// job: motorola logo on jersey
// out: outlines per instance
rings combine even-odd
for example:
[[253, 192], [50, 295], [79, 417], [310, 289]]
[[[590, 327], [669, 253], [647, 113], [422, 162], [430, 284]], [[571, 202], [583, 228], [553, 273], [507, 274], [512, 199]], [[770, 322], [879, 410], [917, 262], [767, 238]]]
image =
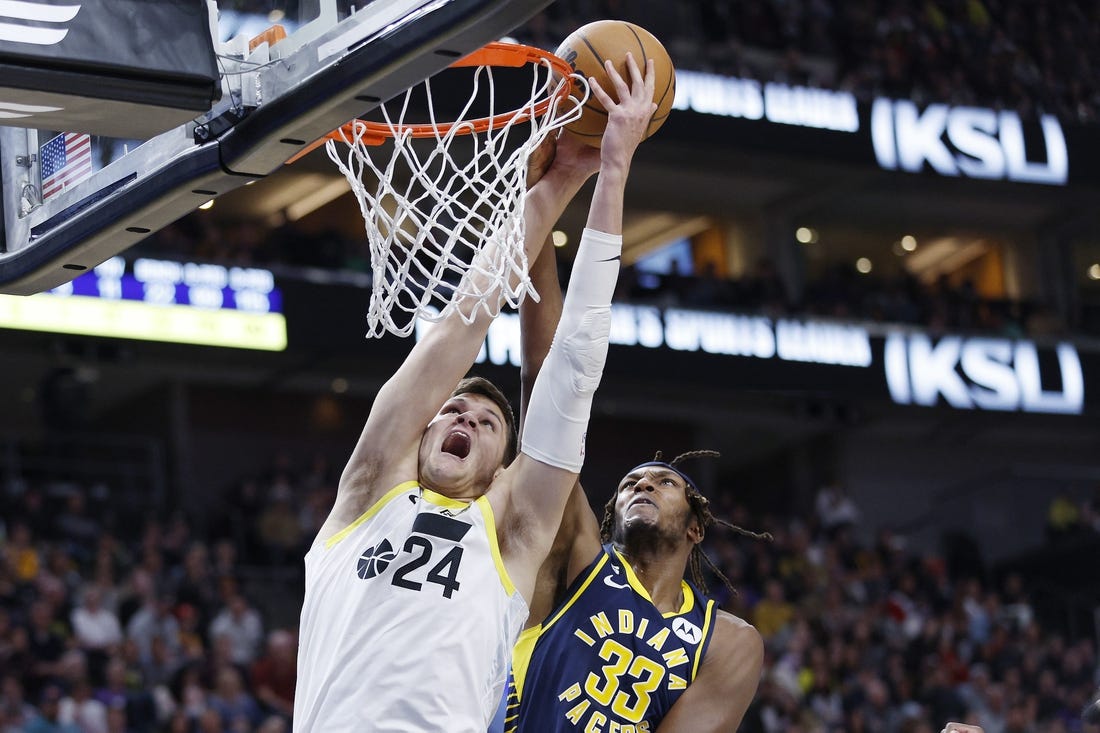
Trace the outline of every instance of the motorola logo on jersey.
[[693, 644], [698, 644], [702, 637], [702, 631], [697, 625], [684, 618], [681, 617], [674, 620], [672, 626], [674, 632], [679, 638], [688, 643]]
[[1026, 143], [1023, 122], [1014, 111], [932, 104], [921, 111], [913, 101], [903, 100], [875, 99], [871, 112], [872, 143], [877, 161], [883, 169], [919, 172], [927, 165], [939, 175], [985, 179], [1005, 179], [1016, 182], [1064, 185], [1068, 178], [1069, 159], [1065, 137], [1057, 118], [1051, 115], [1040, 116], [1041, 150], [1037, 140]]
[[1084, 379], [1079, 357], [1073, 345], [1062, 343], [1056, 346], [1056, 362], [1041, 366], [1038, 352], [1034, 342], [986, 338], [945, 337], [935, 343], [924, 333], [903, 334], [895, 333], [887, 337], [884, 350], [884, 365], [889, 392], [895, 403], [933, 406], [941, 399], [954, 408], [1063, 414], [1081, 414], [1084, 406]]
[[389, 541], [384, 539], [380, 543], [365, 550], [358, 560], [357, 567], [357, 574], [360, 579], [366, 580], [375, 577], [385, 571], [396, 555]]
[[[55, 5], [27, 0], [0, 3], [0, 41], [31, 44], [43, 46], [56, 45], [66, 37], [69, 29], [63, 25], [73, 20], [81, 9], [81, 5]], [[36, 23], [53, 24], [48, 26], [32, 25], [26, 24], [21, 21], [29, 21]]]

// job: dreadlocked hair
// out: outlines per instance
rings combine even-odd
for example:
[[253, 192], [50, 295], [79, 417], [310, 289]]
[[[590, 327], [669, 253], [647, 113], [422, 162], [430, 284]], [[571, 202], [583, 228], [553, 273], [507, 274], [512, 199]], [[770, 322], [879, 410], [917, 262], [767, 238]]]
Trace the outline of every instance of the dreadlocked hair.
[[[686, 497], [693, 513], [704, 532], [714, 525], [722, 526], [744, 536], [763, 541], [773, 541], [773, 536], [768, 532], [756, 533], [715, 516], [711, 511], [709, 500], [694, 487], [689, 484], [686, 488]], [[709, 594], [709, 589], [705, 579], [704, 566], [720, 579], [729, 591], [736, 596], [737, 592], [732, 583], [711, 558], [696, 544], [691, 550], [688, 566], [692, 582], [705, 594]], [[605, 512], [601, 525], [601, 541], [607, 543], [611, 539], [614, 526], [614, 512], [616, 497], [613, 493], [611, 498], [605, 505]], [[720, 452], [708, 450], [696, 450], [680, 454], [667, 463], [674, 468], [683, 461], [699, 457], [720, 457]], [[657, 451], [653, 459], [654, 463], [662, 461], [662, 451]]]

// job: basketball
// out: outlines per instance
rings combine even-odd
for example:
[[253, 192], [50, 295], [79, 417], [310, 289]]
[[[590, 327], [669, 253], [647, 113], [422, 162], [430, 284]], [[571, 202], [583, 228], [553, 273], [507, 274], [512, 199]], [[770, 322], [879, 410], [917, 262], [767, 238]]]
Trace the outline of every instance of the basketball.
[[[675, 71], [671, 58], [662, 44], [650, 32], [635, 24], [617, 20], [600, 20], [580, 27], [564, 40], [555, 53], [571, 65], [578, 74], [595, 79], [610, 96], [615, 97], [615, 90], [604, 69], [604, 60], [611, 59], [620, 75], [630, 84], [630, 78], [626, 63], [626, 52], [631, 52], [644, 75], [646, 59], [653, 59], [655, 76], [654, 101], [658, 106], [651, 120], [646, 135], [647, 139], [667, 121], [675, 95]], [[584, 106], [581, 118], [566, 126], [567, 130], [594, 147], [600, 147], [607, 122], [607, 114], [603, 105], [591, 94]], [[575, 89], [573, 93], [576, 98], [583, 97], [583, 90]]]

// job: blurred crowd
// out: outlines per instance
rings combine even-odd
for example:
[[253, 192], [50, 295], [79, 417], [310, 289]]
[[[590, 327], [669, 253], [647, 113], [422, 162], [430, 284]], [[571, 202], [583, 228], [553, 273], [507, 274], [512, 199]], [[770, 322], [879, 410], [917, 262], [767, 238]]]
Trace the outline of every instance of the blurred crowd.
[[1100, 41], [1100, 13], [1090, 0], [1019, 2], [1002, 0], [753, 0], [664, 3], [657, 0], [559, 0], [516, 33], [521, 40], [552, 49], [568, 34], [585, 23], [606, 18], [630, 20], [658, 34], [679, 66], [747, 78], [852, 91], [862, 101], [878, 96], [1014, 109], [1023, 114], [1052, 113], [1069, 122], [1096, 123], [1100, 114], [1100, 59], [1091, 51]]
[[617, 301], [645, 303], [659, 306], [760, 313], [772, 317], [814, 317], [921, 326], [933, 333], [972, 332], [1007, 338], [1061, 335], [1068, 332], [1064, 322], [1039, 304], [981, 297], [971, 279], [954, 279], [944, 275], [930, 284], [906, 272], [893, 277], [864, 276], [846, 263], [830, 268], [823, 277], [810, 281], [801, 298], [793, 297], [770, 258], [761, 258], [743, 278], [721, 278], [710, 268], [696, 274], [682, 274], [675, 269], [659, 275], [628, 266], [621, 277]]
[[[333, 501], [335, 479], [323, 459], [301, 466], [283, 455], [268, 469], [239, 481], [197, 518], [175, 513], [163, 520], [118, 523], [107, 497], [96, 499], [76, 484], [29, 486], [3, 495], [0, 533], [0, 733], [287, 732], [292, 715], [302, 556]], [[715, 578], [709, 585], [727, 609], [753, 622], [766, 640], [767, 656], [761, 688], [741, 730], [750, 733], [935, 731], [948, 719], [980, 722], [988, 733], [1084, 731], [1077, 716], [1099, 684], [1095, 638], [1043, 623], [1029, 598], [1028, 578], [944, 555], [907, 552], [903, 537], [884, 531], [868, 533], [858, 506], [838, 487], [826, 486], [804, 517], [753, 517], [727, 494], [714, 497], [715, 514], [749, 529], [771, 531], [775, 541], [766, 542], [716, 530], [709, 534], [707, 550], [737, 589], [731, 593]], [[1052, 523], [1092, 536], [1100, 534], [1100, 495], [1085, 504], [1068, 498], [1051, 507]]]
[[[1100, 12], [1091, 0], [1041, 0], [1029, 3], [997, 0], [763, 0], [661, 2], [657, 0], [558, 0], [513, 33], [519, 40], [552, 50], [571, 32], [587, 22], [610, 18], [632, 21], [658, 34], [680, 66], [746, 78], [848, 90], [865, 100], [880, 96], [1014, 109], [1023, 114], [1052, 113], [1067, 121], [1088, 123], [1100, 120], [1100, 60], [1092, 51], [1100, 42]], [[298, 18], [298, 0], [219, 0], [219, 8], [259, 13], [280, 10], [289, 18]]]

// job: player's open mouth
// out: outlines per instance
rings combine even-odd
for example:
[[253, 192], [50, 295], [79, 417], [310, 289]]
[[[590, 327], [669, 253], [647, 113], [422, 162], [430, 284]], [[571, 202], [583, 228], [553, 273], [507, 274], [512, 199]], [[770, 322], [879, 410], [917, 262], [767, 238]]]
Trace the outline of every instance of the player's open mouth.
[[649, 504], [647, 505], [657, 506], [654, 502], [644, 497], [639, 497], [631, 502], [628, 506], [628, 508], [643, 504]]
[[458, 431], [454, 431], [446, 436], [440, 449], [444, 452], [455, 456], [461, 459], [465, 459], [469, 454], [471, 446], [470, 437], [464, 433]]

